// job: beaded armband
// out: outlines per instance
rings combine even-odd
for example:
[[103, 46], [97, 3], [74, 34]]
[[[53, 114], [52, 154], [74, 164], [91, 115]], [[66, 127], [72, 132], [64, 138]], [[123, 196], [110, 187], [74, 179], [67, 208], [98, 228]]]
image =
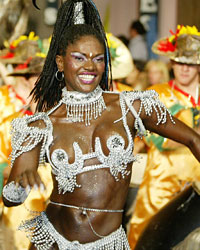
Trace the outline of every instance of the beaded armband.
[[[144, 91], [127, 91], [129, 92], [124, 91], [123, 93], [124, 99], [128, 107], [128, 109], [132, 112], [136, 119], [135, 120], [135, 128], [138, 132], [139, 137], [140, 136], [144, 136], [146, 135], [146, 131], [140, 117], [143, 107], [146, 114], [146, 115], [151, 116], [153, 112], [154, 109], [157, 115], [157, 124], [155, 125], [163, 124], [167, 121], [167, 116], [168, 114], [172, 123], [175, 123], [172, 118], [172, 116], [170, 112], [163, 103], [159, 100], [159, 96], [157, 92], [154, 90], [148, 90]], [[135, 111], [132, 106], [135, 100], [140, 100], [141, 102], [140, 108], [138, 112]]]
[[20, 203], [20, 204], [24, 202], [25, 201], [27, 197], [30, 192], [30, 188], [28, 189], [26, 189], [19, 185], [18, 188], [14, 182], [13, 180], [12, 182], [11, 182], [4, 186], [3, 191], [2, 193], [4, 198], [10, 202], [15, 203]]
[[[25, 116], [21, 118], [17, 118], [13, 120], [11, 124], [12, 126], [11, 132], [12, 136], [11, 143], [12, 147], [11, 160], [11, 167], [13, 166], [15, 159], [21, 155], [22, 153], [27, 152], [31, 150], [35, 147], [41, 142], [42, 143], [40, 152], [39, 163], [40, 164], [44, 162], [45, 151], [45, 147], [50, 145], [50, 144], [52, 140], [52, 133], [53, 129], [52, 124], [47, 114], [45, 113], [37, 113], [37, 114], [30, 116]], [[29, 124], [38, 120], [42, 120], [45, 124], [45, 128], [41, 128], [29, 126]]]

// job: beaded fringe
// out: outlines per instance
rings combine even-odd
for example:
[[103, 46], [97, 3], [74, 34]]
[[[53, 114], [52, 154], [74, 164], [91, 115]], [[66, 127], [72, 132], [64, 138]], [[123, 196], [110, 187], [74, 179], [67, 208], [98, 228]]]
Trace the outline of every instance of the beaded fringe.
[[89, 93], [82, 93], [74, 91], [67, 91], [66, 87], [62, 89], [62, 97], [61, 102], [65, 104], [66, 106], [67, 115], [66, 120], [73, 122], [85, 122], [85, 126], [89, 126], [92, 119], [97, 119], [102, 113], [106, 108], [106, 106], [103, 97], [103, 92], [99, 85], [97, 88], [93, 91]]
[[[42, 144], [41, 146], [39, 164], [43, 164], [45, 161], [44, 156], [45, 158], [45, 147], [52, 139], [52, 132], [53, 128], [50, 119], [47, 114], [41, 112], [34, 115], [30, 116], [27, 115], [21, 118], [17, 118], [13, 120], [11, 124], [12, 126], [11, 132], [12, 136], [11, 141], [12, 150], [11, 155], [11, 167], [13, 166], [15, 159], [25, 152], [27, 152], [31, 150], [37, 146], [40, 142]], [[28, 124], [40, 120], [45, 123], [45, 128], [32, 127]]]
[[30, 220], [25, 221], [20, 225], [19, 230], [24, 230], [27, 234], [27, 236], [34, 245], [38, 250], [50, 250], [55, 242], [58, 246], [59, 250], [130, 250], [127, 238], [125, 232], [122, 227], [122, 226], [117, 230], [109, 235], [103, 238], [91, 243], [81, 244], [77, 241], [70, 242], [58, 233], [46, 216], [45, 212], [42, 212], [41, 215], [34, 218]]
[[[137, 135], [142, 138], [144, 136], [146, 136], [147, 132], [145, 129], [140, 117], [143, 108], [147, 116], [151, 116], [154, 110], [156, 113], [157, 117], [157, 121], [156, 125], [162, 124], [166, 123], [167, 119], [168, 116], [169, 118], [174, 125], [175, 123], [170, 112], [162, 102], [160, 101], [158, 93], [154, 90], [147, 90], [145, 91], [124, 91], [122, 94], [126, 103], [128, 107], [126, 114], [129, 110], [130, 110], [136, 118], [134, 126], [137, 131]], [[135, 111], [132, 105], [135, 100], [140, 100], [141, 104], [138, 112]]]
[[103, 98], [104, 97], [100, 97], [100, 99], [94, 102], [86, 104], [66, 104], [67, 115], [66, 119], [73, 122], [84, 122], [85, 120], [85, 124], [86, 126], [90, 125], [90, 122], [93, 118], [96, 119], [99, 117], [106, 108]]

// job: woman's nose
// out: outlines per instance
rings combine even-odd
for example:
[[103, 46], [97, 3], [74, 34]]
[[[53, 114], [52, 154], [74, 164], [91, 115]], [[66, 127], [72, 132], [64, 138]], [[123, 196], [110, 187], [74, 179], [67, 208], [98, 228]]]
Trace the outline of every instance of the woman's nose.
[[87, 60], [84, 65], [84, 68], [89, 70], [93, 70], [95, 66], [95, 65], [92, 59], [87, 59]]

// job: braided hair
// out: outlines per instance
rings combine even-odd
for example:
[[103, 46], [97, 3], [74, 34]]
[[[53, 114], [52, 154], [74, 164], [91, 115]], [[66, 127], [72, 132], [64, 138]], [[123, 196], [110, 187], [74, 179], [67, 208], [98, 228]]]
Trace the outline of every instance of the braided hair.
[[[100, 85], [104, 90], [108, 90], [110, 84], [111, 86], [112, 78], [108, 79], [108, 75], [111, 76], [111, 61], [108, 45], [105, 33], [97, 8], [91, 0], [66, 0], [61, 6], [58, 11], [57, 19], [54, 28], [50, 45], [43, 69], [38, 79], [34, 88], [31, 93], [33, 95], [33, 99], [37, 104], [37, 111], [45, 111], [51, 108], [58, 103], [61, 98], [62, 92], [62, 88], [66, 86], [64, 81], [59, 81], [55, 78], [55, 74], [57, 70], [56, 55], [61, 54], [66, 50], [68, 45], [72, 44], [80, 38], [85, 35], [93, 35], [98, 39], [100, 43], [104, 45], [105, 51], [105, 71], [103, 75], [101, 80]], [[77, 2], [83, 2], [83, 9], [85, 24], [74, 24], [74, 19], [73, 18], [75, 14], [74, 10]]]

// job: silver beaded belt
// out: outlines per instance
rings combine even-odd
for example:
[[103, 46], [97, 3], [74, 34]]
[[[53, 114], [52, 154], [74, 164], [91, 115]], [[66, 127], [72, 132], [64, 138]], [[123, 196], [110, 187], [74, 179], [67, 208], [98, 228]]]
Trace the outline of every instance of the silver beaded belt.
[[124, 210], [123, 209], [117, 210], [104, 209], [88, 208], [82, 207], [71, 205], [61, 203], [53, 202], [55, 201], [50, 201], [50, 203], [56, 205], [65, 207], [70, 208], [72, 208], [84, 211], [97, 212], [113, 213], [117, 212], [118, 213], [122, 213]]
[[56, 205], [65, 207], [70, 208], [81, 210], [82, 210], [82, 214], [87, 216], [88, 222], [92, 231], [96, 236], [100, 238], [104, 238], [106, 236], [103, 236], [97, 233], [94, 229], [92, 225], [88, 214], [87, 211], [92, 212], [97, 212], [114, 213], [122, 213], [124, 210], [123, 209], [119, 210], [103, 209], [90, 208], [82, 207], [71, 205], [50, 201], [50, 203]]
[[19, 230], [23, 230], [28, 233], [28, 237], [37, 249], [42, 250], [50, 250], [53, 245], [57, 244], [59, 250], [106, 250], [110, 249], [121, 250], [131, 250], [124, 230], [121, 226], [115, 231], [99, 240], [89, 243], [82, 244], [77, 241], [69, 241], [65, 238], [59, 233], [57, 231], [49, 220], [45, 212], [42, 212], [40, 215], [30, 220], [25, 221], [24, 223], [20, 225]]

